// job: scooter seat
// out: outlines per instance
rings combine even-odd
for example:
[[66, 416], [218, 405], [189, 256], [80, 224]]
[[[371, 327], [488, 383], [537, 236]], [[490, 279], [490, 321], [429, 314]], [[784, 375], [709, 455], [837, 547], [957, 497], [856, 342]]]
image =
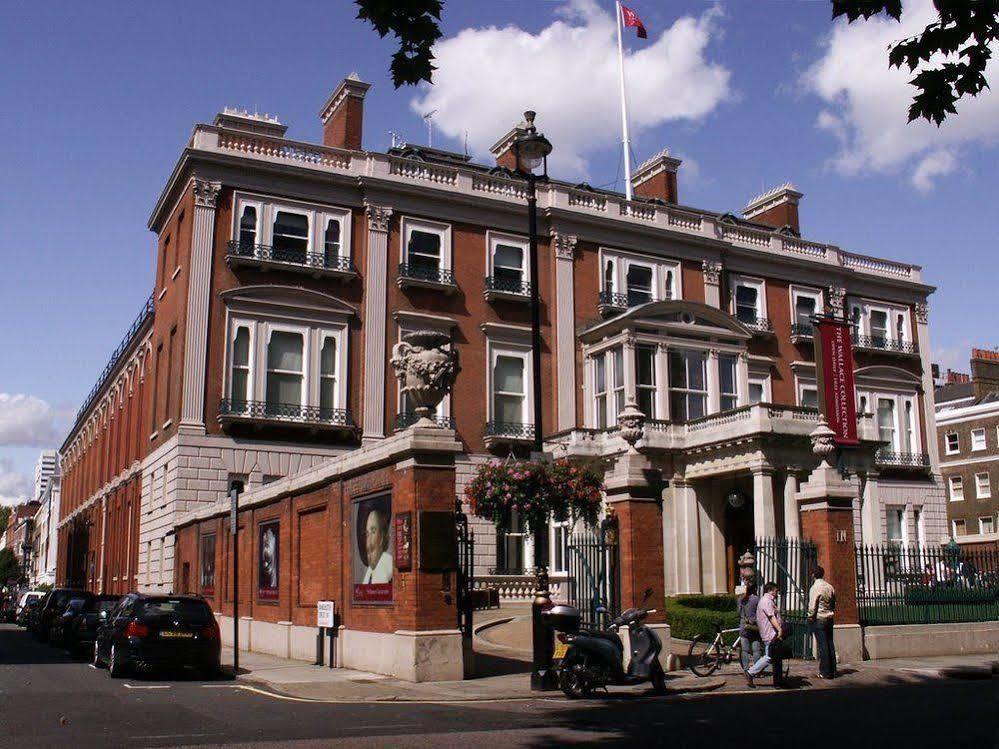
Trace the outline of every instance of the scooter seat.
[[600, 631], [586, 631], [585, 634], [591, 637], [607, 641], [611, 643], [617, 648], [619, 652], [623, 654], [623, 643], [618, 635], [614, 632]]

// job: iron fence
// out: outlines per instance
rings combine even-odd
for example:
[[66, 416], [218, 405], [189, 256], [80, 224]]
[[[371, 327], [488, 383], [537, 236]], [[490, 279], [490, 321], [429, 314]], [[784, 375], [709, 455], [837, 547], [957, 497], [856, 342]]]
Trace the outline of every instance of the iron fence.
[[617, 525], [611, 521], [605, 521], [598, 529], [583, 528], [572, 533], [567, 546], [568, 603], [581, 612], [581, 626], [586, 629], [603, 629], [610, 620], [597, 614], [596, 610], [601, 604], [618, 615], [620, 599], [619, 587]]
[[776, 583], [778, 587], [780, 612], [789, 632], [792, 654], [799, 658], [813, 658], [812, 640], [807, 621], [809, 591], [813, 569], [817, 564], [817, 546], [811, 541], [789, 538], [758, 538], [754, 550], [759, 595], [767, 582]]
[[987, 621], [999, 619], [999, 549], [963, 549], [954, 544], [943, 547], [885, 545], [859, 545], [856, 550], [857, 570], [857, 602], [861, 625], [925, 624]]

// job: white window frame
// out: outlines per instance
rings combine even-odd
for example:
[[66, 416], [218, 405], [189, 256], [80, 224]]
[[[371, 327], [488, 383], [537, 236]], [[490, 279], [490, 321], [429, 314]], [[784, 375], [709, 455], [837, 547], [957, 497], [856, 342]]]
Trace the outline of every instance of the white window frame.
[[[739, 407], [739, 404], [743, 402], [743, 396], [740, 392], [739, 373], [739, 355], [728, 352], [719, 352], [719, 354], [715, 357], [718, 369], [717, 375], [718, 379], [718, 402], [722, 411], [726, 410], [721, 404], [724, 397], [734, 398], [734, 405], [732, 410]], [[729, 358], [733, 360], [733, 381], [734, 391], [727, 393], [722, 390], [722, 358]], [[748, 399], [748, 392], [746, 396]]]
[[[886, 540], [889, 543], [897, 543], [904, 547], [908, 546], [908, 530], [907, 528], [908, 514], [906, 506], [892, 505], [886, 506], [886, 520], [885, 524]], [[888, 530], [889, 526], [888, 519], [894, 514], [898, 517], [899, 525], [900, 538], [894, 539], [888, 537]]]
[[269, 236], [268, 244], [272, 247], [274, 246], [274, 226], [278, 212], [283, 212], [304, 217], [307, 221], [306, 242], [305, 254], [315, 254], [315, 238], [316, 224], [314, 212], [308, 210], [292, 204], [275, 202], [270, 204], [269, 218], [266, 224]]
[[[971, 452], [979, 452], [987, 449], [987, 445], [986, 432], [985, 428], [974, 428], [970, 430], [971, 448]], [[976, 439], [976, 435], [981, 437], [980, 445], [976, 446], [977, 441]]]
[[[638, 395], [643, 390], [652, 392], [652, 413], [645, 413], [646, 419], [659, 419], [660, 406], [659, 381], [660, 381], [658, 347], [656, 344], [642, 342], [634, 345], [635, 394], [636, 402], [640, 403]], [[643, 384], [639, 382], [639, 373], [638, 358], [640, 349], [651, 350], [653, 384]]]
[[489, 341], [488, 350], [487, 390], [488, 398], [487, 407], [488, 421], [497, 422], [494, 406], [494, 391], [493, 374], [497, 357], [502, 356], [516, 357], [522, 359], [524, 367], [524, 381], [525, 393], [521, 424], [533, 425], [533, 377], [531, 353], [530, 345], [523, 345], [506, 342], [497, 342]]
[[[952, 536], [955, 538], [967, 535], [967, 530], [966, 521], [963, 519], [953, 519], [952, 522]], [[964, 529], [964, 533], [958, 533], [957, 530], [959, 523]]]
[[400, 243], [400, 263], [409, 264], [408, 247], [411, 235], [414, 230], [438, 235], [441, 239], [440, 250], [440, 261], [439, 270], [452, 270], [452, 245], [451, 241], [452, 229], [450, 224], [403, 216], [401, 220]]
[[891, 440], [888, 448], [895, 452], [903, 452], [901, 440], [902, 436], [900, 426], [899, 403], [898, 399], [890, 395], [884, 394], [876, 394], [875, 399], [875, 425], [878, 431], [878, 438], [881, 439], [880, 408], [882, 402], [887, 402], [891, 404], [892, 428]]
[[[945, 455], [954, 455], [960, 453], [960, 438], [958, 432], [949, 432], [945, 434]], [[951, 437], [954, 437], [954, 445], [953, 450], [951, 447]]]
[[[652, 268], [652, 301], [658, 301], [669, 299], [682, 299], [682, 282], [680, 261], [637, 254], [601, 247], [599, 251], [599, 290], [627, 294], [627, 270], [632, 264]], [[613, 274], [611, 290], [606, 288], [605, 273], [608, 261], [612, 263]]]
[[239, 226], [244, 204], [257, 208], [256, 245], [273, 246], [273, 226], [277, 211], [282, 210], [306, 216], [309, 222], [308, 243], [307, 252], [325, 254], [325, 230], [328, 219], [336, 219], [340, 221], [341, 231], [341, 244], [339, 256], [348, 258], [352, 257], [352, 211], [348, 208], [330, 205], [293, 201], [249, 192], [237, 192], [235, 198], [236, 209], [233, 213], [230, 238], [235, 241], [239, 242]]
[[824, 313], [823, 300], [823, 295], [821, 290], [791, 284], [790, 289], [791, 302], [790, 313], [790, 320], [792, 325], [797, 324], [797, 315], [796, 311], [797, 301], [799, 297], [809, 298], [815, 300], [815, 314], [820, 315]]
[[896, 323], [898, 315], [902, 315], [904, 319], [902, 342], [913, 342], [912, 327], [912, 320], [909, 307], [882, 301], [856, 297], [850, 297], [847, 304], [850, 311], [851, 322], [855, 320], [854, 313], [859, 310], [859, 318], [855, 321], [858, 323], [856, 333], [860, 335], [871, 336], [870, 317], [872, 311], [886, 312], [886, 340], [895, 342], [899, 342]]
[[[988, 499], [992, 497], [991, 490], [990, 475], [988, 471], [983, 472], [975, 472], [975, 483], [976, 499]], [[980, 480], [984, 476], [984, 483]]]
[[[611, 390], [610, 385], [611, 377], [608, 376], [607, 365], [607, 354], [605, 350], [589, 357], [589, 377], [591, 385], [590, 390], [593, 394], [592, 405], [590, 412], [590, 425], [594, 428], [608, 428], [611, 424], [610, 416], [612, 409], [610, 399]], [[597, 372], [601, 364], [603, 368], [603, 390], [597, 390], [598, 381]], [[604, 424], [601, 424], [599, 402], [602, 398], [604, 406]]]
[[340, 225], [340, 245], [338, 257], [351, 258], [351, 243], [350, 239], [351, 225], [351, 212], [346, 209], [336, 209], [327, 206], [317, 214], [317, 230], [316, 243], [317, 251], [325, 257], [326, 250], [325, 243], [325, 233], [329, 220], [337, 220]]
[[[341, 401], [340, 392], [340, 372], [342, 368], [340, 362], [341, 354], [339, 337], [335, 332], [327, 330], [319, 330], [317, 334], [317, 343], [316, 372], [317, 390], [315, 405], [321, 408], [323, 404], [321, 400], [323, 380], [328, 377], [332, 377], [334, 388], [332, 409], [340, 409], [344, 407]], [[322, 353], [328, 340], [332, 340], [334, 345], [334, 370], [332, 375], [324, 375], [322, 371]]]
[[[692, 395], [704, 395], [704, 407], [702, 415], [693, 417], [694, 420], [713, 414], [712, 405], [714, 398], [712, 391], [712, 376], [710, 372], [712, 356], [708, 350], [702, 347], [675, 344], [667, 347], [666, 358], [666, 368], [667, 388], [666, 397], [669, 404], [670, 419], [674, 419], [678, 416], [673, 411], [672, 402], [674, 393], [680, 393], [688, 397]], [[682, 352], [695, 353], [703, 357], [704, 375], [704, 389], [700, 390], [689, 387], [689, 368], [685, 363], [685, 373], [688, 383], [687, 387], [680, 387], [674, 384], [670, 376], [671, 369], [668, 357], [674, 352]], [[692, 421], [688, 407], [685, 421]]]
[[263, 225], [264, 204], [261, 201], [240, 196], [237, 199], [237, 209], [235, 213], [234, 224], [232, 239], [237, 242], [240, 242], [241, 224], [241, 220], [245, 207], [253, 207], [256, 211], [256, 215], [255, 238], [254, 245], [259, 245], [264, 244], [262, 233]]
[[231, 401], [233, 399], [232, 388], [232, 363], [234, 356], [234, 347], [236, 334], [239, 328], [248, 328], [249, 336], [247, 389], [246, 402], [252, 402], [258, 400], [256, 396], [256, 332], [257, 322], [250, 319], [235, 316], [230, 319], [228, 333], [228, 342], [226, 356], [227, 365], [225, 370], [226, 386], [226, 392]]
[[949, 501], [954, 502], [963, 501], [965, 498], [964, 493], [963, 480], [962, 476], [950, 476], [948, 479], [948, 497]]
[[730, 314], [737, 319], [737, 301], [736, 296], [738, 287], [742, 286], [755, 289], [757, 293], [756, 310], [756, 320], [768, 318], [766, 312], [768, 308], [766, 296], [766, 285], [764, 279], [760, 278], [741, 275], [732, 275], [729, 280], [730, 302]]
[[261, 400], [266, 403], [267, 389], [267, 377], [270, 371], [267, 361], [270, 342], [275, 332], [282, 332], [302, 336], [302, 380], [300, 400], [300, 406], [318, 405], [318, 401], [310, 399], [311, 386], [310, 369], [312, 343], [310, 333], [310, 328], [282, 323], [269, 322], [264, 324], [263, 333], [263, 345], [260, 352], [261, 358], [261, 375], [263, 379], [260, 392], [262, 396]]
[[817, 382], [815, 378], [800, 375], [796, 375], [796, 402], [799, 407], [805, 407], [803, 395], [805, 390], [814, 390], [816, 394], [816, 407], [821, 409], [821, 403], [817, 386]]
[[566, 574], [568, 571], [567, 558], [568, 554], [563, 548], [562, 559], [563, 563], [561, 567], [555, 563], [555, 555], [554, 551], [557, 545], [557, 529], [563, 529], [566, 540], [566, 547], [568, 542], [568, 537], [572, 530], [572, 525], [571, 521], [556, 521], [550, 518], [549, 523], [549, 559], [551, 563], [551, 572], [557, 574]]
[[[769, 366], [766, 371], [756, 368], [751, 363], [748, 369], [748, 384], [750, 388], [755, 384], [761, 385], [762, 395], [761, 403], [767, 403], [772, 402], [771, 387], [771, 374]], [[746, 402], [749, 403], [750, 393], [746, 392]]]
[[522, 283], [531, 283], [529, 252], [529, 243], [527, 238], [521, 236], [491, 231], [487, 231], [486, 252], [486, 261], [487, 275], [495, 277], [495, 250], [497, 245], [501, 244], [519, 247], [522, 251], [522, 260], [521, 265]]
[[[856, 393], [859, 414], [862, 401], [866, 401], [868, 412], [874, 417], [875, 427], [879, 429], [878, 414], [878, 405], [881, 400], [894, 400], [894, 436], [895, 440], [890, 449], [896, 452], [923, 453], [921, 430], [918, 415], [918, 397], [915, 392], [884, 389], [865, 389], [858, 387]], [[912, 420], [911, 424], [906, 424], [905, 419], [907, 405], [911, 411]]]
[[[995, 533], [995, 517], [991, 515], [989, 516], [982, 516], [978, 517], [979, 529], [979, 533], [983, 535], [990, 535]], [[986, 530], [984, 526], [984, 521], [988, 521], [991, 526], [991, 530]]]

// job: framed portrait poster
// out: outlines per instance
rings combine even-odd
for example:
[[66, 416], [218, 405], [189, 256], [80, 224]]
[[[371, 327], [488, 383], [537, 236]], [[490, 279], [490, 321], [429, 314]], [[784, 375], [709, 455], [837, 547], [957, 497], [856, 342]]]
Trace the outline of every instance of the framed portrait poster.
[[214, 533], [201, 536], [200, 563], [200, 592], [206, 596], [214, 596], [215, 580], [215, 568], [216, 536]]
[[258, 530], [258, 599], [262, 601], [277, 601], [279, 596], [279, 533], [280, 523], [276, 520], [260, 523]]
[[353, 505], [354, 551], [352, 558], [353, 602], [358, 603], [392, 603], [392, 581], [394, 573], [393, 551], [390, 546], [392, 523], [391, 494], [384, 494], [357, 500]]

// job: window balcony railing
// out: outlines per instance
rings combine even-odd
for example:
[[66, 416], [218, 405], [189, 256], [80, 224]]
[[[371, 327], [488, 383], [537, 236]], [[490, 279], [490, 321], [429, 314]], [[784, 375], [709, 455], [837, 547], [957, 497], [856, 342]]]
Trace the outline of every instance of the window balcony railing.
[[349, 410], [306, 405], [260, 401], [248, 401], [233, 399], [224, 399], [220, 401], [219, 420], [223, 423], [243, 422], [272, 423], [323, 429], [352, 431], [356, 428]]
[[321, 275], [354, 277], [357, 273], [351, 257], [329, 253], [312, 253], [300, 250], [234, 241], [230, 241], [227, 248], [227, 262], [232, 266], [249, 266], [261, 268], [272, 267], [280, 267], [284, 269]]
[[[400, 431], [408, 428], [414, 425], [420, 419], [419, 415], [414, 412], [404, 412], [397, 414], [395, 421], [395, 430]], [[455, 421], [453, 417], [435, 416], [431, 418], [437, 426], [448, 429], [455, 430]]]
[[514, 301], [530, 301], [532, 288], [530, 281], [498, 278], [494, 276], [489, 276], [484, 279], [484, 296], [486, 300], [499, 299]]
[[754, 332], [767, 335], [773, 335], [773, 327], [770, 318], [756, 316], [752, 317], [747, 316], [737, 316], [738, 321]]
[[403, 263], [398, 266], [397, 284], [400, 288], [417, 287], [440, 289], [448, 293], [457, 288], [453, 272], [450, 270], [430, 265]]
[[902, 340], [894, 340], [885, 336], [875, 336], [855, 334], [853, 337], [853, 344], [855, 348], [871, 350], [904, 355], [918, 355], [919, 351], [917, 344]]
[[519, 441], [527, 442], [534, 440], [534, 425], [531, 423], [492, 421], [488, 421], [485, 426], [485, 430], [484, 434], [486, 442]]
[[792, 339], [809, 338], [809, 339], [814, 337], [814, 325], [811, 323], [792, 323], [791, 332]]
[[928, 454], [924, 453], [899, 452], [883, 448], [879, 448], [875, 455], [875, 464], [881, 467], [892, 468], [927, 469], [931, 466]]
[[[630, 291], [626, 293], [614, 292], [603, 290], [598, 293], [598, 311], [603, 314], [622, 312], [633, 307], [657, 301], [650, 293], [635, 291]], [[672, 293], [667, 293], [663, 299], [668, 300], [672, 298]]]

